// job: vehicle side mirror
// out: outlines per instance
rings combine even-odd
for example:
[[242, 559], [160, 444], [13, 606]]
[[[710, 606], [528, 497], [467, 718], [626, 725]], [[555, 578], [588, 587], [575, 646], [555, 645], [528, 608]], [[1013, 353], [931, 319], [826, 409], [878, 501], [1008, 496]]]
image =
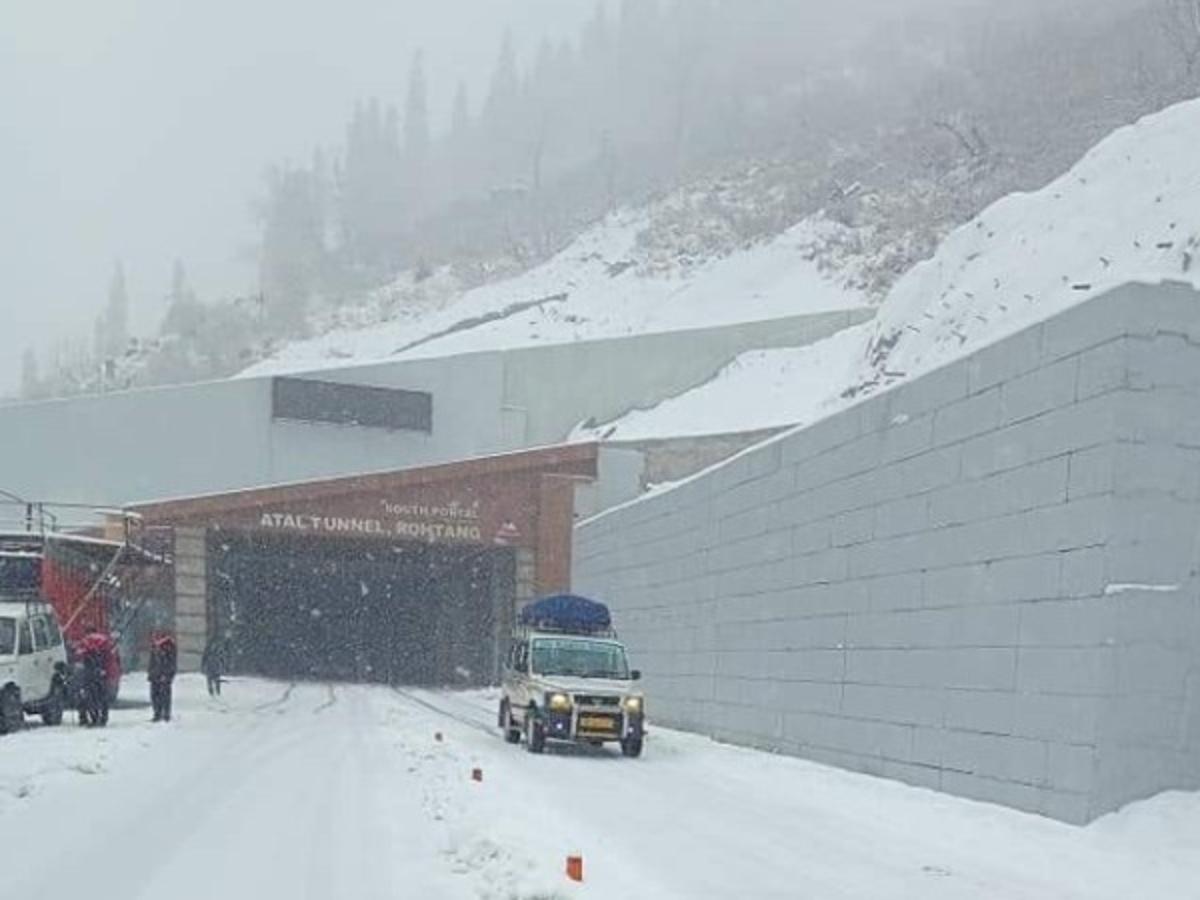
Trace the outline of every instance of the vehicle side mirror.
[[631, 680], [636, 681], [641, 680], [642, 676], [642, 672], [636, 669], [631, 671]]

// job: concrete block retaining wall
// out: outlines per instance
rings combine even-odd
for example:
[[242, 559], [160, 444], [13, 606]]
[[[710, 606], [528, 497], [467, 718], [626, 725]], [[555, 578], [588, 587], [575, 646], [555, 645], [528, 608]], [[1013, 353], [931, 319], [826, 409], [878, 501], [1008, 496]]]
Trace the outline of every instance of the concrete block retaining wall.
[[1166, 788], [1200, 788], [1200, 297], [1181, 285], [1128, 285], [809, 427], [773, 440], [672, 490], [582, 523], [576, 530], [574, 587], [607, 600], [645, 678], [655, 721], [1079, 823]]

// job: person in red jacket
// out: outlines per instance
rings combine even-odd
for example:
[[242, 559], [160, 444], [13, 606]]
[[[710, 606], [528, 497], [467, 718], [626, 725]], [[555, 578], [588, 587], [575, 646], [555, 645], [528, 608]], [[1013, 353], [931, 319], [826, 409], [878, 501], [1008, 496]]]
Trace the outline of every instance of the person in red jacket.
[[173, 680], [177, 670], [177, 651], [175, 639], [170, 634], [162, 634], [153, 639], [148, 670], [148, 677], [155, 722], [171, 720], [172, 690]]

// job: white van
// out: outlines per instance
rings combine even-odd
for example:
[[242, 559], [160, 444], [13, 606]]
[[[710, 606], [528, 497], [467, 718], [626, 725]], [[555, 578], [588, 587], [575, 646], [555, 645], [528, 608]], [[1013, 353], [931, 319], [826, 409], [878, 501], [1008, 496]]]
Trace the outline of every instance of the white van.
[[67, 700], [67, 684], [68, 672], [66, 651], [59, 625], [51, 608], [41, 603], [16, 601], [0, 601], [0, 735], [22, 729], [25, 714], [40, 715], [47, 726], [61, 724]]

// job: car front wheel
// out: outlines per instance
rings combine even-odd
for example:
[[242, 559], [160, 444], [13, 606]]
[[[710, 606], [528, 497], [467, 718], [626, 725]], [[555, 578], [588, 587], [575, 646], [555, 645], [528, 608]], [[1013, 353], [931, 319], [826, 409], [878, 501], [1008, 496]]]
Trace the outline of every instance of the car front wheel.
[[537, 718], [535, 710], [531, 708], [527, 713], [525, 722], [526, 742], [526, 748], [530, 753], [537, 754], [543, 753], [545, 748], [545, 733], [543, 724]]
[[627, 757], [632, 758], [639, 758], [643, 749], [643, 739], [639, 737], [635, 738], [627, 738], [621, 741], [621, 746], [622, 754]]
[[511, 744], [518, 744], [521, 739], [521, 732], [520, 728], [516, 727], [513, 721], [510, 708], [507, 700], [502, 700], [500, 705], [499, 722], [500, 726], [504, 733], [505, 741]]

